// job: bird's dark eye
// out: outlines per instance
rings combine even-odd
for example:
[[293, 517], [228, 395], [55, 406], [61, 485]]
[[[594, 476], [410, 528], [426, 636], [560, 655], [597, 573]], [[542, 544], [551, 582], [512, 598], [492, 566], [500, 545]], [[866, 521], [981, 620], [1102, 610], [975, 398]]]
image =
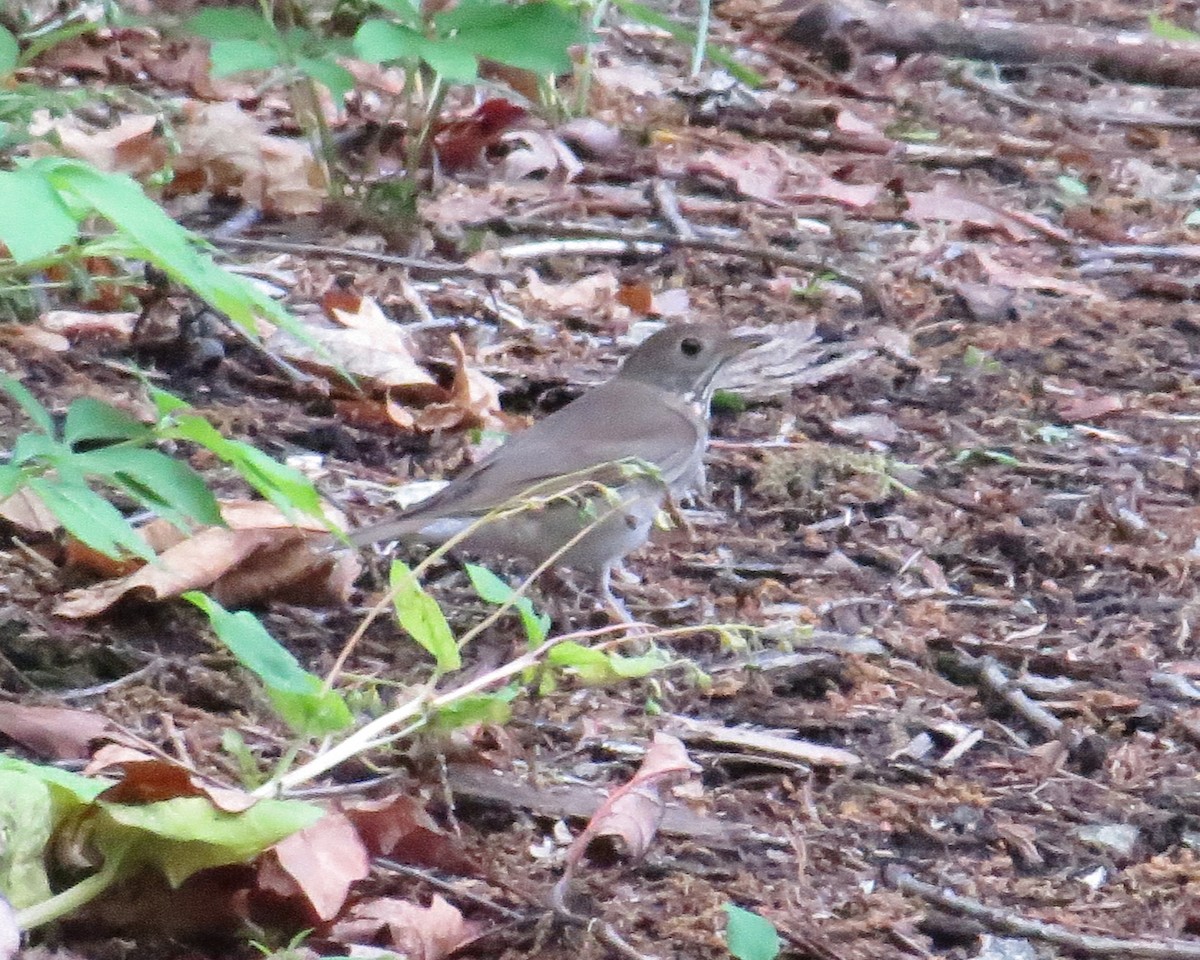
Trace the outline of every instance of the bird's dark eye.
[[694, 357], [702, 351], [702, 344], [699, 339], [692, 337], [686, 337], [680, 343], [680, 348], [682, 353], [688, 357]]

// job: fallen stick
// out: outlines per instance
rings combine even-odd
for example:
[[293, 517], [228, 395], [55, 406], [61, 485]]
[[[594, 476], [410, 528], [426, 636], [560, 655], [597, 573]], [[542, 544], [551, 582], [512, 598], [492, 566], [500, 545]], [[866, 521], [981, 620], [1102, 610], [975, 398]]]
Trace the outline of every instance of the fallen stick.
[[824, 51], [839, 68], [846, 68], [858, 53], [891, 53], [902, 59], [921, 53], [1010, 64], [1027, 63], [1068, 63], [1085, 67], [1112, 79], [1177, 87], [1200, 87], [1200, 44], [1166, 40], [1142, 33], [1094, 30], [1047, 22], [1020, 23], [983, 16], [966, 16], [957, 20], [948, 20], [894, 4], [885, 8], [871, 0], [817, 0], [804, 6], [783, 32], [783, 38]]
[[904, 870], [886, 870], [886, 881], [901, 892], [913, 895], [948, 912], [975, 920], [991, 931], [1053, 944], [1071, 952], [1085, 955], [1139, 958], [1146, 960], [1200, 960], [1200, 941], [1188, 941], [1165, 938], [1139, 939], [1080, 933], [1061, 926], [1021, 916], [1008, 910], [988, 906], [978, 901], [917, 879]]

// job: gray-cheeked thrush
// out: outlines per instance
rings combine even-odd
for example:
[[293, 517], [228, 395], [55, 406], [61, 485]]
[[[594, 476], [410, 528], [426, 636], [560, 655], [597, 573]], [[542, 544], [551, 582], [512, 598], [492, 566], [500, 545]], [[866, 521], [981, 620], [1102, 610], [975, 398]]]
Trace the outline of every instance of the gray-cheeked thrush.
[[510, 439], [490, 455], [458, 475], [438, 493], [382, 521], [350, 532], [350, 541], [359, 546], [383, 540], [404, 539], [443, 542], [487, 514], [494, 515], [476, 526], [461, 544], [471, 552], [519, 557], [540, 564], [573, 541], [554, 562], [595, 577], [609, 612], [625, 622], [632, 618], [611, 591], [611, 571], [626, 555], [644, 544], [667, 497], [682, 498], [704, 487], [703, 455], [708, 441], [708, 411], [715, 376], [733, 358], [770, 340], [762, 334], [730, 334], [711, 324], [675, 324], [650, 336], [631, 353], [615, 376]]

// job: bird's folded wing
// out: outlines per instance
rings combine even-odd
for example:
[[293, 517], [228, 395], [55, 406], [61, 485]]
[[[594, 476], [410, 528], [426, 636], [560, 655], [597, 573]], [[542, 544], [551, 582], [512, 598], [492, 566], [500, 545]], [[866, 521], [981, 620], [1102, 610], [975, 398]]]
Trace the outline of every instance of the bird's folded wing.
[[616, 483], [621, 474], [605, 470], [602, 477], [593, 473], [599, 466], [625, 460], [638, 460], [656, 468], [667, 487], [690, 483], [702, 454], [706, 434], [704, 422], [687, 404], [652, 386], [617, 378], [584, 394], [579, 399], [513, 437], [489, 457], [458, 475], [448, 486], [430, 498], [378, 524], [351, 533], [352, 541], [363, 544], [416, 532], [436, 518], [479, 515], [511, 503], [531, 491], [538, 496], [553, 495], [585, 482]]

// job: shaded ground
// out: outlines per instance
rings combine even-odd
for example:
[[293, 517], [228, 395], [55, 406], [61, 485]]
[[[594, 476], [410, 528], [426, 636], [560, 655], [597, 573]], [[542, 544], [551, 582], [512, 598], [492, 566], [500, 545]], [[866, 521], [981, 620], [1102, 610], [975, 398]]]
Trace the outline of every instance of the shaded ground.
[[[714, 633], [679, 639], [673, 647], [714, 678], [705, 688], [686, 671], [606, 690], [570, 689], [521, 704], [492, 753], [512, 784], [619, 784], [632, 774], [638, 745], [680, 716], [783, 730], [858, 754], [861, 765], [826, 768], [691, 743], [705, 789], [693, 809], [762, 834], [725, 845], [667, 833], [643, 864], [588, 872], [585, 910], [611, 922], [646, 956], [723, 956], [721, 904], [733, 900], [776, 921], [794, 957], [975, 956], [989, 948], [980, 928], [885, 883], [889, 866], [1023, 916], [1117, 937], [1186, 937], [1195, 933], [1200, 737], [1195, 568], [1200, 549], [1194, 264], [1086, 269], [1100, 243], [1180, 244], [1196, 239], [1182, 219], [1197, 206], [1195, 131], [1087, 121], [1084, 108], [1194, 110], [1193, 94], [1109, 84], [1070, 68], [1029, 67], [996, 77], [1008, 100], [954, 80], [958, 68], [930, 60], [858, 63], [849, 89], [796, 66], [802, 50], [760, 42], [756, 66], [796, 99], [822, 98], [863, 143], [918, 130], [935, 133], [935, 155], [822, 146], [781, 109], [765, 139], [848, 185], [884, 185], [874, 203], [848, 206], [819, 198], [755, 203], [693, 163], [704, 149], [743, 159], [762, 116], [716, 98], [638, 100], [621, 91], [597, 115], [651, 134], [621, 161], [588, 164], [576, 183], [499, 188], [488, 202], [509, 216], [591, 223], [596, 229], [662, 227], [641, 197], [650, 173], [666, 171], [693, 227], [724, 227], [735, 241], [793, 248], [871, 279], [891, 304], [886, 317], [864, 309], [850, 289], [831, 283], [809, 298], [788, 294], [812, 275], [751, 258], [680, 247], [650, 259], [560, 257], [532, 264], [543, 282], [560, 284], [599, 271], [689, 293], [692, 316], [751, 326], [811, 319], [824, 345], [853, 342], [871, 355], [815, 387], [801, 386], [714, 419], [710, 516], [637, 560], [643, 583], [625, 590], [633, 610], [659, 625], [735, 622], [776, 625], [788, 648], [814, 655], [778, 663], [773, 641], [733, 650]], [[49, 614], [66, 576], [9, 548], [4, 588], [3, 687], [21, 698], [94, 685], [154, 663], [144, 678], [82, 700], [168, 750], [219, 769], [219, 731], [241, 725], [267, 754], [279, 743], [226, 660], [211, 653], [198, 619], [175, 607], [124, 607], [98, 622], [66, 625]], [[349, 512], [365, 520], [383, 495], [360, 482], [439, 474], [463, 461], [463, 434], [423, 438], [340, 422], [327, 402], [297, 395], [255, 352], [238, 347], [214, 375], [172, 382], [219, 425], [275, 454], [322, 453], [320, 486]], [[434, 316], [453, 316], [507, 389], [514, 410], [544, 412], [608, 370], [622, 318], [527, 314], [534, 325], [518, 332], [463, 304], [487, 302], [485, 283], [467, 277], [419, 287]], [[523, 912], [538, 909], [559, 874], [546, 845], [556, 818], [465, 793], [454, 808], [466, 844], [486, 867], [470, 890]], [[61, 359], [17, 356], [31, 389], [47, 401], [134, 390], [98, 353], [84, 348]], [[265, 614], [269, 628], [318, 671], [329, 666], [360, 612], [275, 607]], [[607, 949], [580, 931], [538, 933], [527, 925], [498, 936], [488, 953], [601, 956]], [[423, 677], [417, 660], [385, 624], [372, 630], [351, 669], [408, 683]], [[390, 277], [354, 261], [288, 261], [301, 275], [292, 295], [310, 301], [334, 273], [352, 272], [358, 290], [388, 298]], [[945, 221], [905, 219], [905, 203], [937, 184], [1019, 218], [983, 223], [978, 212], [943, 208]], [[440, 802], [438, 750], [424, 743], [398, 761]], [[1038, 14], [1138, 27], [1143, 12], [1130, 6]], [[453, 566], [432, 579], [461, 624], [475, 616]], [[911, 494], [860, 470], [864, 453], [887, 453]], [[679, 83], [682, 52], [655, 43], [654, 68], [668, 88]], [[614, 33], [609, 57], [624, 64], [647, 52], [636, 32]], [[513, 637], [496, 628], [476, 648], [481, 663], [504, 657]], [[442, 328], [420, 334], [431, 354], [448, 357]], [[413, 898], [432, 892], [418, 880], [386, 877]], [[450, 758], [478, 762], [478, 745], [453, 743]], [[175, 955], [175, 947], [141, 941], [135, 955]], [[98, 948], [71, 937], [66, 948], [83, 956]], [[486, 909], [462, 900], [465, 912], [493, 922]], [[443, 196], [488, 190], [447, 184]], [[329, 245], [346, 239], [330, 231], [311, 235]], [[803, 217], [829, 226], [814, 235]]]

